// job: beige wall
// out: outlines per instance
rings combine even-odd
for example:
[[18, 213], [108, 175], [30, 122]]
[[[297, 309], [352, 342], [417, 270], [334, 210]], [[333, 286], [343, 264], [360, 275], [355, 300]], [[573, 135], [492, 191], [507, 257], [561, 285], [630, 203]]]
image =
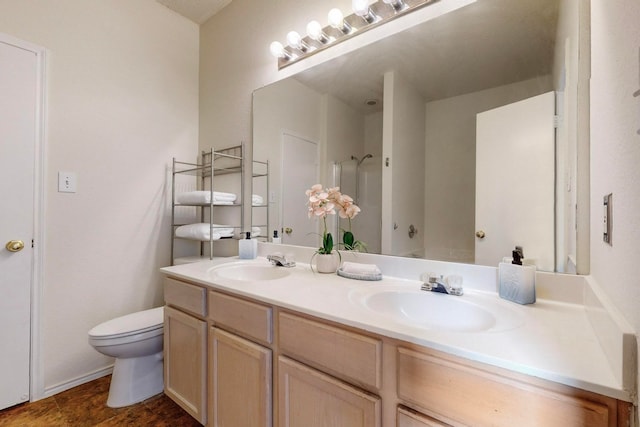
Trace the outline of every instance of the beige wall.
[[333, 0], [329, 3], [323, 0], [281, 0], [277, 1], [233, 0], [230, 4], [201, 27], [200, 48], [201, 52], [200, 73], [200, 146], [220, 148], [242, 141], [251, 141], [251, 95], [253, 90], [279, 80], [276, 60], [270, 55], [269, 46], [274, 39], [285, 43], [287, 32], [293, 29], [304, 35], [307, 22], [314, 19], [325, 23], [328, 10], [333, 7], [339, 7], [344, 11], [350, 10], [351, 0]]
[[[169, 193], [167, 169], [173, 156], [192, 158], [196, 152], [198, 129], [198, 27], [152, 0], [64, 0], [48, 1], [26, 0], [0, 0], [0, 31], [48, 49], [47, 74], [47, 113], [44, 276], [41, 318], [43, 345], [41, 355], [43, 375], [41, 387], [52, 393], [72, 385], [74, 380], [111, 365], [111, 360], [98, 354], [87, 342], [87, 331], [97, 324], [117, 316], [162, 304], [162, 286], [158, 269], [169, 262]], [[57, 193], [57, 174], [60, 170], [77, 172], [78, 193]], [[44, 392], [34, 389], [36, 397]]]
[[[640, 331], [640, 214], [640, 136], [636, 133], [640, 128], [640, 97], [634, 97], [633, 93], [640, 88], [640, 3], [636, 0], [621, 0], [613, 2], [602, 0], [592, 0], [592, 29], [591, 130], [591, 273], [606, 291], [636, 331]], [[612, 247], [602, 241], [602, 196], [613, 193], [613, 220]]]

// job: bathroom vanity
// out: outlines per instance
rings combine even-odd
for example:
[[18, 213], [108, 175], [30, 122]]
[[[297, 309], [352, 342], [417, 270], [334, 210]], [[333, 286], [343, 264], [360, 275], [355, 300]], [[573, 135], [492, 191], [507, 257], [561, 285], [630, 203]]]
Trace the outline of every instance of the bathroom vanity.
[[[399, 319], [379, 305], [376, 310], [361, 303], [371, 295], [398, 289], [413, 295], [420, 282], [385, 277], [382, 282], [364, 282], [314, 273], [304, 264], [291, 269], [271, 266], [263, 257], [252, 261], [220, 260], [165, 268], [165, 393], [204, 425], [299, 426], [390, 426], [407, 427], [430, 426], [628, 426], [632, 415], [633, 393], [617, 385], [606, 360], [606, 356], [594, 337], [580, 328], [588, 326], [583, 311], [571, 305], [544, 300], [533, 306], [518, 306], [477, 290], [465, 289], [466, 296], [432, 295], [450, 311], [453, 327], [436, 330]], [[466, 300], [480, 308], [484, 299], [507, 317], [474, 331], [475, 319], [464, 324]], [[576, 333], [564, 334], [561, 329], [577, 328]], [[470, 297], [452, 304], [445, 299]]]

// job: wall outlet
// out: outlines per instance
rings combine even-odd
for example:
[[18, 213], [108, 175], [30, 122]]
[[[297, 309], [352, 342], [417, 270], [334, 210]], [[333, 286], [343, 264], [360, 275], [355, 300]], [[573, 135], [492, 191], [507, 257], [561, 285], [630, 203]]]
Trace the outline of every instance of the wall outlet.
[[75, 193], [77, 189], [77, 180], [75, 172], [58, 172], [58, 192]]

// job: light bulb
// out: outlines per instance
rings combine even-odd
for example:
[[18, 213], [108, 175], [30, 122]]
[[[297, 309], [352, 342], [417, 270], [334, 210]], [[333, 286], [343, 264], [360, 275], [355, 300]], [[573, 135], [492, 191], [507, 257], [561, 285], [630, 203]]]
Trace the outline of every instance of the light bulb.
[[338, 8], [334, 8], [329, 11], [328, 16], [328, 21], [331, 26], [341, 31], [346, 34], [351, 30], [351, 27], [344, 21], [344, 17], [341, 11]]
[[368, 23], [372, 23], [376, 20], [377, 16], [372, 12], [369, 6], [369, 0], [352, 0], [352, 8], [355, 14], [360, 17], [364, 19]]
[[342, 13], [338, 8], [334, 8], [329, 11], [328, 16], [328, 21], [331, 26], [338, 29], [342, 29], [342, 28], [344, 24], [344, 18]]
[[271, 43], [270, 47], [270, 51], [273, 56], [277, 58], [289, 58], [290, 56], [284, 49], [283, 45], [279, 42], [275, 41]]
[[303, 42], [301, 37], [300, 34], [295, 31], [290, 31], [287, 35], [287, 42], [290, 46], [300, 50], [302, 51], [306, 51], [307, 47], [305, 43]]
[[368, 0], [353, 0], [352, 3], [352, 8], [355, 14], [362, 17], [367, 15], [369, 11], [369, 7]]
[[321, 24], [317, 21], [313, 20], [308, 23], [306, 28], [307, 34], [311, 39], [318, 41], [322, 41], [324, 35], [323, 33]]

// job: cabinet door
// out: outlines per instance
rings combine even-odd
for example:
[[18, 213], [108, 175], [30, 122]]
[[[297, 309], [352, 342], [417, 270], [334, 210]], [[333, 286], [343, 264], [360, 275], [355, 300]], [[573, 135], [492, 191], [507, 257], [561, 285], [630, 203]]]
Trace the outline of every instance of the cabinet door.
[[380, 398], [355, 388], [336, 379], [285, 357], [280, 356], [278, 362], [278, 414], [279, 420], [278, 425], [284, 427], [349, 427], [356, 426], [381, 427], [381, 405]]
[[210, 328], [210, 391], [209, 416], [212, 426], [255, 427], [268, 427], [272, 425], [272, 400], [271, 396], [272, 380], [272, 361], [271, 350], [258, 345], [217, 328]]
[[206, 322], [167, 306], [165, 310], [164, 333], [164, 370], [165, 394], [177, 403], [200, 423], [206, 424]]

